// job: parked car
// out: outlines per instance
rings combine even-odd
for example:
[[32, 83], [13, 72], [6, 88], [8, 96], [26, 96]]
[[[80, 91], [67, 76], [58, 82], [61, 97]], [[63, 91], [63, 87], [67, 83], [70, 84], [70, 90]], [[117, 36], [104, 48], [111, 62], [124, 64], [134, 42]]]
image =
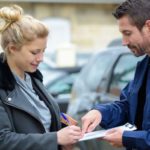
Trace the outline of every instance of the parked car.
[[68, 74], [79, 72], [83, 66], [87, 63], [89, 58], [91, 55], [91, 53], [78, 53], [76, 54], [77, 60], [77, 64], [78, 65], [69, 67], [65, 66], [67, 67], [63, 66], [65, 67], [60, 67], [56, 65], [56, 62], [52, 61], [50, 56], [48, 55], [45, 56], [43, 62], [40, 63], [39, 68], [39, 69], [43, 75], [43, 81], [44, 85], [50, 84], [50, 83], [54, 81], [58, 78], [62, 78], [60, 77], [65, 76]]
[[[101, 52], [97, 52], [91, 59], [87, 65], [82, 69], [75, 82], [74, 83], [72, 91], [72, 100], [70, 101], [67, 113], [77, 120], [79, 120], [78, 121], [80, 125], [80, 120], [82, 116], [90, 110], [94, 105], [102, 103], [112, 102], [119, 99], [119, 95], [121, 91], [130, 80], [133, 79], [134, 74], [137, 62], [143, 57], [136, 57], [132, 54], [128, 48], [124, 47], [120, 46], [122, 47], [115, 47], [107, 48], [106, 51]], [[81, 142], [79, 144], [80, 149], [83, 150], [101, 150], [99, 149], [106, 150], [113, 150], [113, 148], [105, 142], [104, 141], [90, 140], [89, 141]]]
[[44, 85], [45, 85], [50, 82], [56, 79], [57, 78], [58, 78], [65, 75], [66, 73], [65, 71], [61, 70], [60, 70], [57, 68], [55, 63], [46, 57], [44, 57], [44, 61], [40, 63], [39, 67], [38, 68], [41, 72], [43, 76], [43, 81]]
[[62, 76], [59, 77], [54, 79], [53, 81], [46, 84], [46, 88], [50, 94], [54, 97], [59, 105], [60, 109], [62, 112], [66, 112], [68, 107], [69, 100], [71, 99], [71, 92], [72, 86], [79, 73], [80, 70], [76, 71], [78, 72], [72, 73], [67, 73]]
[[[68, 104], [71, 97], [71, 91], [73, 83], [77, 75], [80, 71], [82, 67], [82, 65], [75, 66], [71, 67], [57, 67], [57, 65], [47, 56], [45, 56], [44, 59], [44, 61], [40, 64], [39, 69], [41, 72], [43, 76], [43, 82], [46, 87], [48, 92], [54, 97], [60, 107], [60, 109], [62, 112], [66, 112], [67, 110]], [[86, 60], [88, 56], [86, 56], [82, 55], [82, 59], [81, 57], [80, 60], [84, 60], [84, 64]], [[82, 63], [83, 65], [83, 62], [79, 62], [80, 64]], [[81, 56], [80, 54], [79, 56]]]
[[62, 112], [66, 112], [68, 107], [69, 100], [71, 99], [71, 92], [73, 83], [81, 69], [82, 68], [71, 68], [71, 70], [70, 71], [68, 67], [67, 70], [68, 71], [56, 71], [52, 70], [46, 71], [44, 74], [44, 71], [42, 71], [44, 82], [43, 82], [49, 94], [52, 95], [58, 104]]
[[89, 60], [92, 55], [92, 52], [77, 52], [76, 55], [76, 65], [81, 67], [85, 65]]
[[111, 47], [122, 46], [122, 38], [115, 38], [117, 39], [113, 39], [107, 46], [107, 47]]

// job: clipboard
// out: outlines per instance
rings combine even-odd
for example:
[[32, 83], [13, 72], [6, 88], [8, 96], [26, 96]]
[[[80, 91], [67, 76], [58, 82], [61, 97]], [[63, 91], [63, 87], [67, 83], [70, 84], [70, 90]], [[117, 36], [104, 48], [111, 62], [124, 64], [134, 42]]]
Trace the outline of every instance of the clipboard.
[[[83, 138], [80, 139], [79, 142], [82, 141], [90, 140], [91, 139], [101, 138], [105, 136], [105, 135], [108, 130], [98, 130], [100, 131], [96, 131], [84, 134]], [[127, 123], [121, 126], [115, 127], [117, 128], [121, 128], [125, 131], [133, 131], [137, 129], [136, 126], [129, 123]]]

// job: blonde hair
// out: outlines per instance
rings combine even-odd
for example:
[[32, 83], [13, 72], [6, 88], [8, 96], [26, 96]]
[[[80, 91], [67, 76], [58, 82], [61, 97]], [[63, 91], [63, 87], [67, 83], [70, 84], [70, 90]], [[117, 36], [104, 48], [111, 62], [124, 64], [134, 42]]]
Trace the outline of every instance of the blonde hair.
[[0, 25], [1, 41], [1, 45], [4, 51], [7, 52], [9, 43], [13, 43], [14, 44], [19, 48], [25, 44], [25, 43], [30, 42], [37, 38], [43, 38], [48, 36], [48, 29], [43, 23], [29, 15], [24, 15], [23, 10], [20, 6], [16, 5], [15, 5], [8, 7], [4, 7], [0, 9]]

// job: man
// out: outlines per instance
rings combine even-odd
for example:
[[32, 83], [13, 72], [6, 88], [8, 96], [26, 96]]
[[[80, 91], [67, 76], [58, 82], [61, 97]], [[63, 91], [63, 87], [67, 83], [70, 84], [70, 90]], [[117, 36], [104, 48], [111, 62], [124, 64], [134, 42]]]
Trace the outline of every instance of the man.
[[[114, 15], [118, 22], [119, 29], [122, 35], [122, 44], [129, 47], [135, 56], [141, 56], [147, 53], [147, 55], [142, 61], [138, 63], [134, 79], [123, 89], [120, 96], [120, 100], [110, 104], [100, 104], [96, 106], [82, 118], [82, 133], [93, 131], [98, 124], [105, 128], [111, 128], [122, 125], [128, 122], [137, 126], [137, 131], [124, 131], [119, 128], [110, 129], [106, 136], [103, 139], [107, 141], [112, 145], [116, 147], [125, 147], [129, 150], [135, 149], [142, 150], [150, 150], [150, 70], [149, 64], [150, 48], [150, 0], [127, 0], [121, 4], [115, 11]], [[126, 62], [130, 64], [130, 62]]]

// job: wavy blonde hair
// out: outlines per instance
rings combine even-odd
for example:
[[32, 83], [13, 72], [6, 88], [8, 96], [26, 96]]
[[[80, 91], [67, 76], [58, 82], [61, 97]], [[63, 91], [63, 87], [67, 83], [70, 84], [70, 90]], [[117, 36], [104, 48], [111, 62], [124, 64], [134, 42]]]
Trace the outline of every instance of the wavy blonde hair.
[[16, 5], [15, 5], [8, 7], [4, 7], [0, 9], [0, 25], [1, 41], [1, 45], [5, 53], [6, 52], [7, 54], [9, 42], [14, 44], [19, 48], [24, 45], [24, 44], [32, 41], [37, 38], [44, 38], [48, 36], [48, 29], [43, 23], [29, 15], [24, 15], [23, 10], [20, 6]]

